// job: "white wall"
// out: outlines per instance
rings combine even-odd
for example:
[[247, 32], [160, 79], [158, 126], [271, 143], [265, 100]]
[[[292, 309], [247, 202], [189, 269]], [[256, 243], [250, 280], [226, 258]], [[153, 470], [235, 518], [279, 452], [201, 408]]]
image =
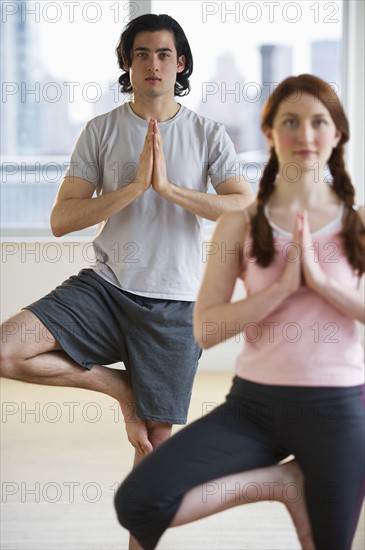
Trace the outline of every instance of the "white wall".
[[85, 264], [83, 256], [91, 252], [88, 242], [65, 242], [48, 240], [44, 242], [25, 241], [19, 242], [2, 242], [1, 247], [1, 315], [2, 321], [17, 312], [22, 307], [41, 297], [69, 276], [78, 272]]

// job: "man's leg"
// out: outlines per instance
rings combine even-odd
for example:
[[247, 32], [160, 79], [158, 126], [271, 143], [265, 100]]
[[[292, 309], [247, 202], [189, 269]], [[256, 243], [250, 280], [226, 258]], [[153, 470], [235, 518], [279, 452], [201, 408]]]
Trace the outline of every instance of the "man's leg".
[[[147, 419], [146, 423], [148, 434], [148, 439], [152, 445], [153, 450], [170, 437], [172, 429], [172, 425], [148, 420]], [[143, 549], [132, 535], [130, 535], [129, 544], [129, 550], [143, 550]], [[143, 457], [137, 450], [135, 452], [134, 467], [140, 463]]]
[[132, 389], [126, 372], [95, 365], [91, 370], [81, 367], [62, 351], [61, 347], [54, 337], [34, 314], [28, 310], [24, 310], [1, 325], [1, 362], [0, 373], [3, 377], [30, 383], [54, 386], [76, 387], [100, 392], [110, 396], [119, 402], [125, 419], [126, 429], [130, 443], [135, 447], [137, 453], [142, 455], [152, 451], [152, 446], [148, 439], [146, 423], [138, 418], [135, 412]]

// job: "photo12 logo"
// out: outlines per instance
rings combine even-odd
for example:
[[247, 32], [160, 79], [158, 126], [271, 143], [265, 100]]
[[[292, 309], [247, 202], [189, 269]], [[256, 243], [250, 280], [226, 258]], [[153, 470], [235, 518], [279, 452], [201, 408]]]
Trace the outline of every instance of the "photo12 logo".
[[340, 10], [340, 2], [311, 2], [308, 0], [304, 2], [262, 1], [249, 1], [245, 2], [241, 1], [224, 2], [202, 2], [202, 22], [205, 23], [213, 22], [218, 20], [222, 23], [247, 23], [254, 24], [263, 20], [269, 23], [281, 22], [294, 23], [300, 22], [304, 17], [310, 15], [311, 23], [317, 23], [321, 22], [331, 24], [340, 22], [337, 16]]
[[82, 20], [87, 23], [93, 24], [108, 20], [118, 24], [127, 24], [130, 19], [137, 16], [140, 8], [137, 2], [103, 1], [96, 2], [80, 1], [28, 1], [1, 1], [1, 22], [6, 23], [12, 18], [16, 18], [23, 23], [29, 22], [54, 24], [60, 22], [65, 22], [72, 23]]

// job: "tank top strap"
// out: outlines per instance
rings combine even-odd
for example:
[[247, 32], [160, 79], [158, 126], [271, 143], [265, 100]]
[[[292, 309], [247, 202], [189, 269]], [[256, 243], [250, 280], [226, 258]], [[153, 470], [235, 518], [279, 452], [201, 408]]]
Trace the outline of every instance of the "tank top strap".
[[[312, 236], [324, 236], [336, 232], [340, 230], [342, 226], [342, 221], [344, 210], [344, 203], [341, 203], [336, 214], [335, 218], [323, 227], [313, 233], [312, 232]], [[273, 222], [270, 218], [267, 203], [264, 207], [264, 212], [267, 219], [270, 225], [273, 229], [277, 236], [281, 236], [286, 238], [290, 238], [293, 234], [282, 229]]]

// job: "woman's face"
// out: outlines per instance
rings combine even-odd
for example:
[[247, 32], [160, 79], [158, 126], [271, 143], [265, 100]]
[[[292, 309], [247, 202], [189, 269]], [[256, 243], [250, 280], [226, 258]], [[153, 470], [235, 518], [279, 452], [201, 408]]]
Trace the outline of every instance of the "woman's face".
[[315, 97], [307, 93], [300, 92], [292, 95], [281, 102], [273, 122], [273, 127], [264, 131], [270, 145], [275, 149], [281, 170], [295, 165], [303, 172], [314, 171], [324, 167], [331, 155], [332, 151], [337, 145], [341, 137], [341, 133], [336, 127], [328, 110], [322, 102]]

